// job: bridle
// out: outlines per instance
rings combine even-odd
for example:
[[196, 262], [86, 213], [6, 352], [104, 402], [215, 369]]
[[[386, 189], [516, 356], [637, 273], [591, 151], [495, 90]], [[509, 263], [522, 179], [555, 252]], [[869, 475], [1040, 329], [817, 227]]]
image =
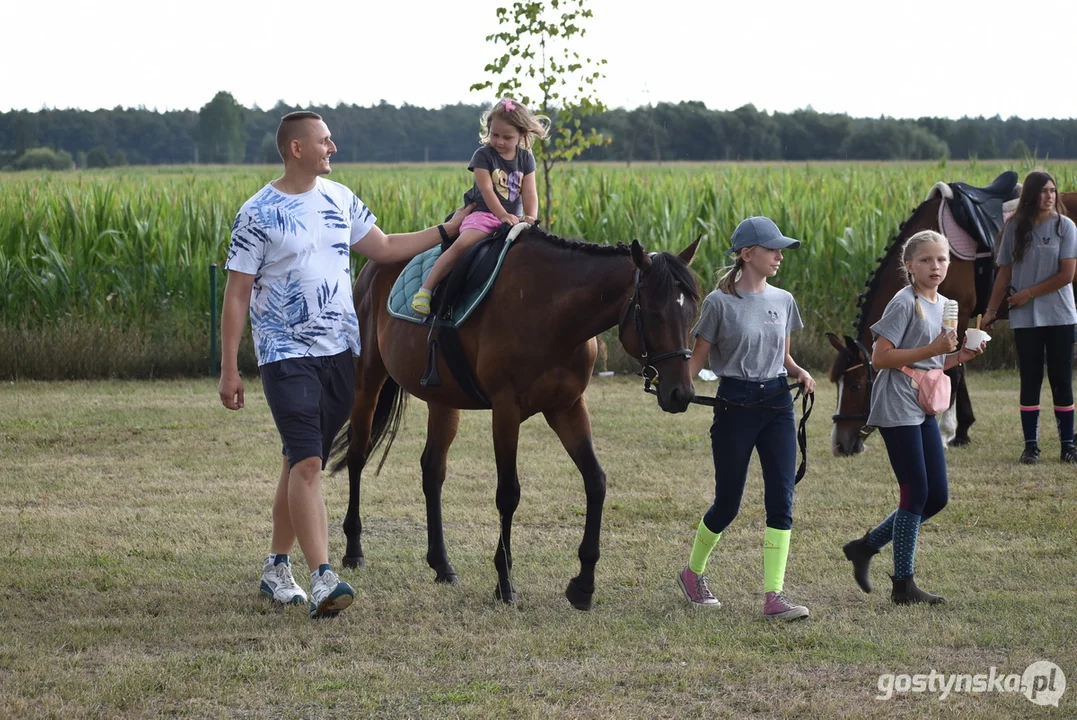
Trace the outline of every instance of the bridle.
[[[619, 340], [622, 339], [629, 313], [634, 311], [634, 322], [639, 341], [641, 370], [639, 374], [644, 380], [644, 392], [658, 396], [656, 386], [659, 380], [659, 374], [654, 364], [671, 357], [682, 356], [687, 362], [692, 356], [692, 351], [686, 347], [650, 356], [647, 350], [644, 337], [642, 315], [640, 304], [640, 287], [641, 271], [637, 268], [635, 275], [635, 287], [632, 299], [622, 315], [619, 325]], [[797, 429], [797, 440], [801, 454], [802, 460], [796, 472], [794, 484], [800, 483], [806, 472], [807, 434], [806, 428], [814, 403], [814, 393], [804, 393], [801, 382], [785, 386], [779, 391], [763, 398], [762, 402], [796, 388], [797, 392], [788, 405], [777, 408], [763, 407], [769, 410], [778, 410], [793, 406], [799, 397], [802, 402], [802, 416]], [[695, 395], [690, 402], [715, 408], [718, 404], [736, 405], [718, 397]], [[758, 404], [736, 406], [740, 407], [762, 407]]]
[[[865, 346], [857, 339], [855, 343], [858, 353], [857, 358], [862, 361], [850, 366], [843, 371], [843, 375], [862, 367], [866, 367], [868, 376], [867, 387], [867, 406], [870, 410], [870, 401], [877, 372], [872, 365], [870, 355]], [[866, 424], [870, 411], [855, 413], [835, 413], [832, 417], [832, 421], [836, 422], [846, 420], [857, 420], [863, 423], [859, 432], [860, 437], [865, 438], [873, 432], [874, 428]]]
[[650, 355], [648, 351], [644, 333], [640, 299], [641, 281], [641, 272], [638, 267], [635, 272], [634, 285], [634, 293], [619, 322], [618, 333], [619, 340], [622, 340], [628, 317], [631, 312], [634, 316], [634, 324], [639, 344], [641, 369], [639, 375], [644, 378], [644, 392], [651, 392], [651, 385], [658, 382], [659, 373], [655, 365], [663, 360], [673, 357], [682, 356], [687, 362], [692, 356], [692, 352], [688, 347], [684, 347], [655, 355]]

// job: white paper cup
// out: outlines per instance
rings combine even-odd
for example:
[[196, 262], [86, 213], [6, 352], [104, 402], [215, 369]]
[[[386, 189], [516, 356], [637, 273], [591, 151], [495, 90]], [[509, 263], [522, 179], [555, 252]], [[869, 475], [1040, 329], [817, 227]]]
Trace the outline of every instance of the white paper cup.
[[991, 338], [986, 331], [975, 329], [967, 329], [965, 346], [969, 349], [975, 349], [979, 348], [980, 344], [991, 339]]

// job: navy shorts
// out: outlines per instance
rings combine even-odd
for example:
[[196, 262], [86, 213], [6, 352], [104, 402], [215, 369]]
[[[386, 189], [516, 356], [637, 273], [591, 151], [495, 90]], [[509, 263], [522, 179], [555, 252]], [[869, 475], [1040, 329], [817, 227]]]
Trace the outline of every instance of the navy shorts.
[[351, 350], [332, 356], [291, 358], [263, 365], [260, 369], [264, 393], [283, 443], [282, 454], [286, 456], [290, 467], [310, 457], [321, 457], [324, 470], [335, 437], [348, 419], [354, 402], [354, 362]]

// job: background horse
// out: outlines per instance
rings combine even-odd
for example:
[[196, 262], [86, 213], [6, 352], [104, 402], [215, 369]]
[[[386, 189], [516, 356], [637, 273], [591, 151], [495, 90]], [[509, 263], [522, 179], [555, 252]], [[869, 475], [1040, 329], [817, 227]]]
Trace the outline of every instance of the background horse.
[[[496, 505], [502, 523], [494, 561], [499, 580], [494, 597], [511, 604], [518, 598], [510, 578], [512, 520], [521, 495], [516, 461], [520, 423], [541, 412], [583, 477], [586, 500], [585, 529], [579, 551], [580, 573], [569, 582], [565, 595], [577, 609], [591, 609], [606, 478], [593, 450], [590, 420], [583, 394], [591, 377], [597, 353], [596, 335], [619, 324], [621, 343], [651, 377], [661, 373], [658, 402], [665, 412], [685, 412], [695, 392], [688, 370], [688, 336], [701, 293], [689, 264], [694, 256], [699, 238], [678, 255], [645, 253], [640, 244], [608, 246], [561, 239], [531, 227], [516, 239], [488, 296], [458, 331], [465, 354], [486, 397], [491, 400], [493, 441], [497, 473]], [[355, 307], [361, 329], [362, 351], [357, 361], [355, 402], [346, 438], [347, 456], [337, 461], [334, 471], [347, 462], [350, 483], [349, 508], [343, 524], [348, 546], [342, 563], [350, 568], [364, 565], [359, 512], [361, 473], [373, 450], [384, 440], [387, 453], [398, 428], [408, 392], [428, 403], [427, 441], [421, 457], [422, 485], [427, 507], [428, 563], [436, 574], [435, 581], [456, 584], [459, 579], [448, 558], [442, 526], [441, 496], [448, 450], [457, 433], [460, 409], [485, 409], [460, 387], [438, 353], [439, 387], [425, 387], [420, 384], [426, 365], [428, 327], [389, 316], [386, 307], [390, 289], [406, 263], [384, 265], [368, 262], [354, 283]]]
[[[870, 363], [872, 340], [870, 326], [877, 322], [890, 299], [905, 285], [900, 271], [902, 247], [907, 239], [920, 230], [939, 230], [938, 219], [941, 197], [935, 196], [918, 205], [879, 259], [879, 264], [858, 301], [859, 312], [855, 322], [856, 336], [844, 336], [844, 342], [830, 332], [827, 337], [838, 352], [829, 372], [830, 380], [838, 385], [837, 413], [833, 416], [832, 449], [835, 455], [852, 455], [863, 451], [865, 438], [870, 431], [866, 426], [870, 405], [870, 394], [874, 376]], [[958, 340], [959, 348], [964, 341], [964, 333], [976, 304], [974, 263], [951, 254], [951, 264], [946, 278], [939, 288], [941, 294], [959, 302]], [[958, 366], [951, 373], [954, 400], [950, 410], [939, 419], [944, 438], [951, 436], [950, 445], [964, 445], [969, 443], [968, 429], [975, 421], [967, 386], [964, 366]], [[1077, 216], [1077, 192], [1059, 194], [1069, 217]]]

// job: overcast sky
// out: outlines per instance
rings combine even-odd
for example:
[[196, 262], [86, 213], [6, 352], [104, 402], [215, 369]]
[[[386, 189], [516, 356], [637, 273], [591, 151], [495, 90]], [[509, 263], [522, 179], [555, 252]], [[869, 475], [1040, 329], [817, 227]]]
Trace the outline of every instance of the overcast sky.
[[[700, 100], [713, 109], [733, 109], [749, 102], [764, 110], [789, 111], [809, 105], [822, 112], [844, 112], [854, 116], [970, 116], [1073, 117], [1077, 102], [1059, 65], [1074, 49], [1074, 0], [1040, 0], [1019, 12], [1015, 3], [907, 0], [886, 2], [745, 0], [588, 0], [594, 15], [579, 51], [608, 61], [598, 95], [610, 106], [634, 107], [664, 101]], [[0, 49], [0, 110], [78, 107], [88, 109], [143, 106], [159, 109], [200, 109], [218, 90], [229, 90], [242, 105], [269, 108], [281, 99], [290, 104], [388, 103], [435, 107], [458, 102], [485, 103], [490, 96], [468, 92], [495, 51], [483, 38], [496, 29], [496, 0], [307, 0], [136, 2], [101, 0], [97, 2], [0, 0], [5, 29]]]

